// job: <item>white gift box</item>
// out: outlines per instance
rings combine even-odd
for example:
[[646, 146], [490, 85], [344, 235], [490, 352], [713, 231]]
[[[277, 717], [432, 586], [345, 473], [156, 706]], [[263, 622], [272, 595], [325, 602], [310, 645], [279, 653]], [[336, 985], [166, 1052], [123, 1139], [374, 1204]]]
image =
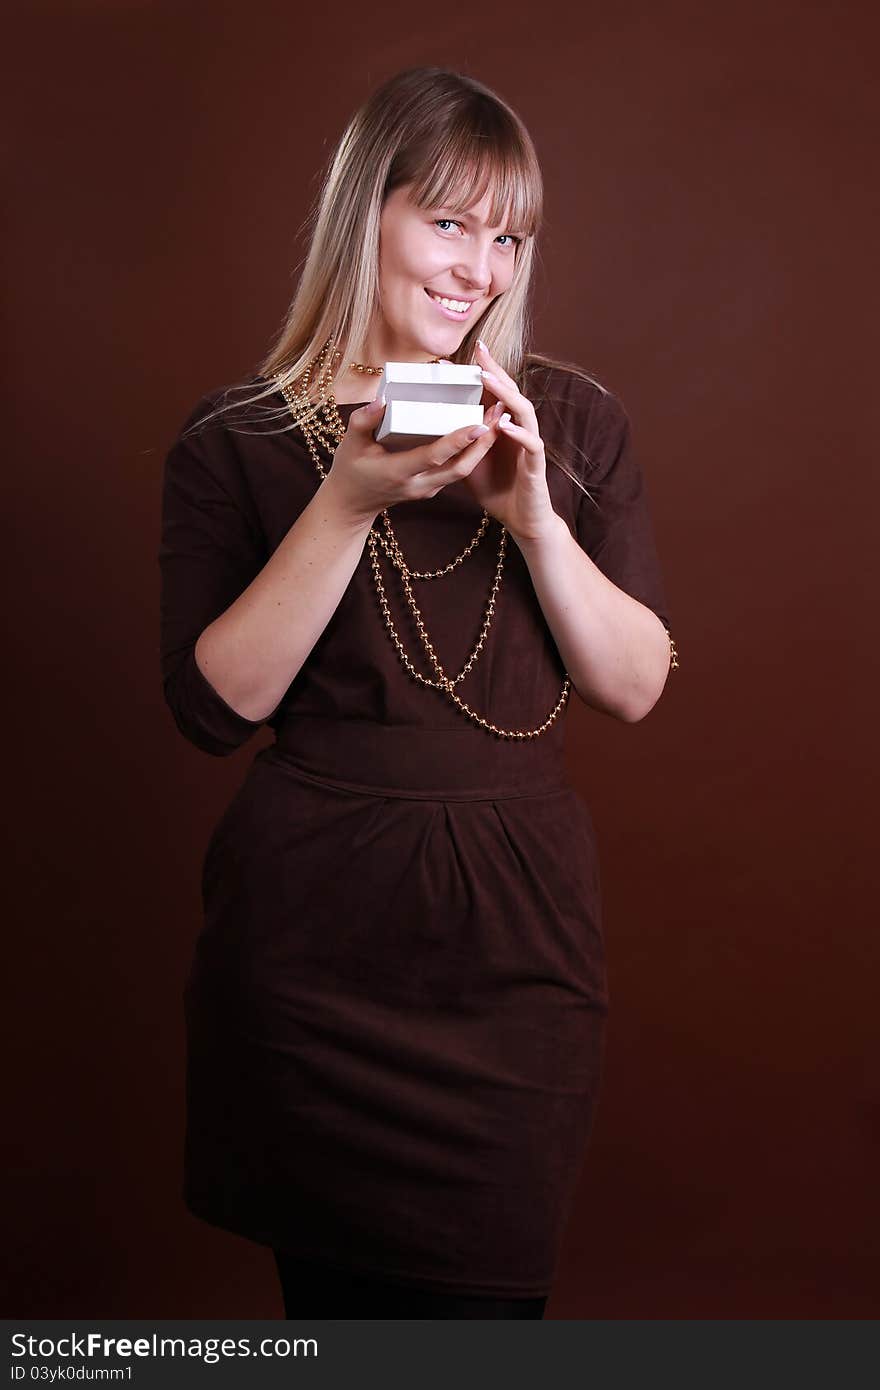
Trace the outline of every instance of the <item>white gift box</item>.
[[374, 438], [393, 451], [413, 448], [463, 427], [483, 423], [484, 409], [481, 402], [484, 387], [479, 366], [474, 364], [421, 363], [417, 362], [385, 362], [376, 397], [386, 394], [386, 406]]

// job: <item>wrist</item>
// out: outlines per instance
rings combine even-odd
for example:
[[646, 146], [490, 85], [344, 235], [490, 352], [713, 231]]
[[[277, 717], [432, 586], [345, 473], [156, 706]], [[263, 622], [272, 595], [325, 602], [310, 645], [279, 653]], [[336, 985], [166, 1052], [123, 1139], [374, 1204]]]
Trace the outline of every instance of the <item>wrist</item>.
[[346, 495], [331, 467], [326, 476], [322, 481], [315, 496], [316, 500], [320, 499], [325, 507], [331, 512], [334, 522], [343, 529], [366, 538], [376, 518], [376, 514], [368, 514], [354, 507]]
[[526, 557], [532, 553], [538, 553], [547, 548], [556, 546], [564, 531], [570, 535], [567, 523], [561, 515], [551, 508], [545, 519], [537, 526], [524, 533], [513, 531], [508, 527], [509, 534]]

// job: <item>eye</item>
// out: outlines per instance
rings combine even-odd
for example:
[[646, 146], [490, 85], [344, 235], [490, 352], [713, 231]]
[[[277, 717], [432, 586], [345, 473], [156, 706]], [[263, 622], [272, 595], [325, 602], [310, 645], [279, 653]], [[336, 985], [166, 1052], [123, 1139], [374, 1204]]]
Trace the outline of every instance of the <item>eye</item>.
[[[512, 234], [502, 234], [495, 240], [501, 240], [506, 237], [508, 244], [518, 245], [522, 242], [523, 238]], [[434, 219], [434, 225], [439, 226], [444, 223], [452, 225], [461, 226], [460, 222], [454, 219], [444, 218]], [[508, 249], [506, 245], [503, 249]]]

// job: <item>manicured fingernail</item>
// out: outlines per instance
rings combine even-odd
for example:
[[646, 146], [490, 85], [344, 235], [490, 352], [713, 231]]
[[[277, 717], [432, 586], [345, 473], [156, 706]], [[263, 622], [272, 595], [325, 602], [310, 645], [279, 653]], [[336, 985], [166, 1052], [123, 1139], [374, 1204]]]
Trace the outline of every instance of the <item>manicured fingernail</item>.
[[484, 424], [480, 424], [469, 431], [467, 436], [468, 440], [475, 440], [483, 433], [488, 432], [489, 427]]
[[511, 424], [511, 417], [509, 412], [504, 412], [499, 419], [498, 422], [499, 428]]
[[488, 351], [487, 347], [484, 341], [480, 337], [477, 340], [478, 345], [484, 349], [484, 350]]

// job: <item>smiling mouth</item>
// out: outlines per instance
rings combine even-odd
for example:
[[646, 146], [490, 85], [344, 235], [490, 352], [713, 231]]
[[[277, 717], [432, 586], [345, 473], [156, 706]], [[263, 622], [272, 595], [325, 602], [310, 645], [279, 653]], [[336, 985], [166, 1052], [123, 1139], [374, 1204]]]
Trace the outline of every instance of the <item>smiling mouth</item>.
[[[462, 321], [467, 318], [473, 306], [473, 302], [456, 300], [452, 297], [440, 296], [425, 287], [425, 293], [437, 306], [440, 311], [451, 319]], [[464, 308], [453, 308], [452, 305], [464, 305]], [[447, 301], [441, 303], [441, 298]]]

